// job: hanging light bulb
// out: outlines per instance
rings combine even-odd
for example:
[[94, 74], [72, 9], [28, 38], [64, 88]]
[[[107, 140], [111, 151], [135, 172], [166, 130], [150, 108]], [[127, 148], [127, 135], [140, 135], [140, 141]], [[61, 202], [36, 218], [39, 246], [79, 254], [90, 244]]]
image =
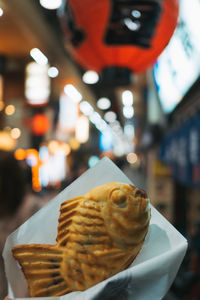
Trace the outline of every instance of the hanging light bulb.
[[82, 100], [82, 94], [73, 86], [75, 85], [69, 84], [68, 84], [64, 86], [64, 91], [66, 95], [67, 95], [76, 102], [78, 103], [79, 102]]
[[84, 83], [89, 84], [94, 84], [98, 82], [99, 80], [99, 76], [97, 72], [91, 70], [87, 70], [89, 71], [86, 71], [83, 75], [82, 79]]
[[109, 111], [105, 113], [104, 118], [107, 122], [111, 123], [115, 121], [117, 118], [117, 117], [116, 113], [112, 111]]
[[37, 48], [33, 48], [32, 50], [31, 48], [30, 54], [33, 59], [39, 64], [42, 65], [46, 65], [48, 63], [48, 59], [41, 50]]
[[123, 109], [123, 114], [125, 118], [130, 119], [134, 116], [134, 109], [131, 105], [130, 107], [128, 106], [124, 106]]
[[124, 106], [129, 106], [133, 105], [133, 93], [131, 91], [127, 90], [125, 90], [124, 92], [123, 90], [122, 97], [122, 102]]
[[106, 110], [110, 108], [111, 106], [111, 102], [108, 98], [104, 97], [100, 98], [97, 102], [97, 107], [102, 110]]
[[51, 66], [48, 70], [48, 76], [52, 78], [56, 78], [58, 76], [59, 72], [57, 68], [52, 66], [52, 68]]
[[44, 8], [52, 10], [57, 9], [62, 5], [62, 0], [40, 0], [41, 7], [42, 5]]
[[80, 108], [81, 112], [87, 116], [90, 116], [94, 111], [93, 107], [91, 106], [89, 102], [85, 101], [82, 101], [80, 104]]

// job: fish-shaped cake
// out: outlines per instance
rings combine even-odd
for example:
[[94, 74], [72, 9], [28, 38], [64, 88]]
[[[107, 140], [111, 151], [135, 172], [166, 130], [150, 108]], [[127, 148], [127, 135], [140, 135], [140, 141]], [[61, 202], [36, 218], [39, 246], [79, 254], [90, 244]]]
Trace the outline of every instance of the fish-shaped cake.
[[37, 297], [60, 296], [73, 291], [82, 291], [102, 281], [127, 268], [132, 262], [139, 252], [142, 246], [149, 227], [150, 215], [149, 200], [146, 193], [142, 190], [131, 185], [117, 182], [112, 182], [94, 188], [83, 196], [78, 197], [68, 200], [61, 204], [58, 223], [57, 244], [53, 245], [31, 244], [14, 246], [12, 250], [14, 258], [19, 262], [28, 284], [30, 297]]

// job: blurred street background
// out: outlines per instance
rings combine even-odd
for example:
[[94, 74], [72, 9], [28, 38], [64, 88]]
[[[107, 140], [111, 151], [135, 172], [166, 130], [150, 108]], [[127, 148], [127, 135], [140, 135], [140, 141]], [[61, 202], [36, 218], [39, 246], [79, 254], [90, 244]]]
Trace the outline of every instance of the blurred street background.
[[[128, 177], [137, 186], [146, 190], [153, 205], [166, 218], [188, 239], [189, 247], [177, 276], [165, 300], [200, 300], [200, 84], [200, 0], [142, 0], [138, 1], [118, 0], [45, 0], [0, 0], [0, 250], [1, 254], [7, 236], [28, 218], [88, 169], [92, 167], [104, 156], [109, 157]], [[7, 290], [2, 257], [0, 260], [0, 300], [6, 296]]]

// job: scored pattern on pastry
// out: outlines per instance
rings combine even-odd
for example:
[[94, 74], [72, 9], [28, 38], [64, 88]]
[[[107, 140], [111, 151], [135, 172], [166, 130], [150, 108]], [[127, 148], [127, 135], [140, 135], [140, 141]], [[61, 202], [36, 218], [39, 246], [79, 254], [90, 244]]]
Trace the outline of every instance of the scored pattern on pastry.
[[150, 211], [147, 196], [143, 191], [133, 186], [121, 183], [113, 182], [93, 189], [85, 195], [68, 200], [61, 204], [58, 222], [57, 245], [42, 245], [34, 244], [17, 246], [12, 249], [13, 255], [18, 261], [21, 266], [28, 283], [29, 291], [31, 297], [59, 296], [74, 291], [81, 291], [86, 289], [128, 267], [141, 249], [148, 229], [150, 217]]
[[14, 255], [22, 266], [22, 269], [28, 282], [30, 296], [34, 297], [55, 295], [56, 296], [62, 295], [70, 291], [60, 273], [60, 265], [63, 259], [63, 252], [59, 249], [54, 246], [50, 245], [24, 245], [24, 247], [16, 246], [14, 250]]
[[[74, 205], [79, 203], [75, 202], [71, 211], [72, 204], [67, 201], [61, 205], [59, 222], [58, 229], [57, 241], [59, 246], [64, 246], [68, 245], [68, 248], [73, 248], [70, 243], [74, 243], [78, 244], [77, 247], [81, 246], [83, 251], [87, 244], [93, 245], [100, 244], [102, 248], [106, 247], [106, 243], [111, 243], [110, 237], [108, 235], [105, 227], [104, 220], [100, 214], [100, 208], [96, 206], [96, 201], [90, 199], [90, 200], [80, 202], [78, 208]], [[65, 226], [69, 224], [72, 226]]]

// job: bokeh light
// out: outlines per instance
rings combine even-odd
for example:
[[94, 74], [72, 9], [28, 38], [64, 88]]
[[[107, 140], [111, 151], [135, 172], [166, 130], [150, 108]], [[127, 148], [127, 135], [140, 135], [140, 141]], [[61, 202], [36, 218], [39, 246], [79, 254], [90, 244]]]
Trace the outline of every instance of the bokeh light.
[[86, 71], [83, 75], [82, 79], [84, 83], [89, 84], [94, 84], [98, 82], [99, 78], [99, 76], [97, 72], [91, 70], [87, 70], [89, 71]]
[[17, 139], [21, 136], [21, 130], [18, 128], [14, 128], [10, 131], [12, 132], [10, 133], [12, 138]]
[[5, 114], [11, 116], [9, 115], [13, 115], [15, 112], [15, 106], [10, 104], [11, 105], [7, 105], [5, 108]]
[[127, 155], [127, 159], [128, 163], [132, 164], [136, 163], [138, 158], [136, 153], [130, 153]]

